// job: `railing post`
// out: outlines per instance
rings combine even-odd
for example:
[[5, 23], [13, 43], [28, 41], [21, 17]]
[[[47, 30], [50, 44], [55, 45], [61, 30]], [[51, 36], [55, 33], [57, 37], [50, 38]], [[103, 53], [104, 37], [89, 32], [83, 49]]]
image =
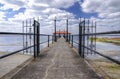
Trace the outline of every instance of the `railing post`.
[[83, 48], [82, 55], [83, 59], [85, 55], [85, 46], [84, 48], [85, 44], [85, 20], [84, 18], [83, 27]]
[[79, 28], [79, 42], [78, 47], [78, 51], [81, 57], [82, 49], [82, 30], [81, 21], [80, 19]]
[[34, 20], [34, 25], [33, 23], [34, 29], [34, 57], [37, 57], [39, 54], [40, 49], [38, 48], [40, 47], [39, 44], [39, 27], [40, 25], [38, 21]]
[[[26, 19], [26, 47], [28, 47], [28, 38], [27, 40], [28, 37], [27, 32], [28, 28], [27, 30], [28, 23]], [[26, 53], [28, 53], [28, 49], [26, 49]]]
[[[30, 33], [29, 38], [29, 43], [31, 47], [32, 42], [32, 38]], [[30, 24], [29, 33], [33, 32], [32, 31], [31, 20], [30, 18], [30, 22], [29, 20]], [[32, 49], [30, 47], [30, 53], [32, 53]]]
[[96, 49], [96, 37], [97, 39], [96, 32], [96, 21], [95, 24], [95, 51]]
[[[90, 22], [89, 24], [90, 21], [88, 19], [88, 23], [87, 32], [88, 36], [87, 34], [87, 47], [89, 47], [89, 28]], [[89, 50], [87, 48], [87, 56], [89, 54]]]
[[67, 17], [66, 24], [66, 28], [67, 32], [66, 37], [66, 42], [68, 42], [68, 19]]
[[49, 34], [48, 36], [48, 48], [49, 46]]
[[40, 43], [39, 41], [40, 39], [39, 40], [40, 37], [39, 32], [40, 34], [39, 29], [39, 27], [40, 25], [38, 21], [37, 30], [37, 56], [39, 56], [39, 54], [40, 48], [39, 50], [40, 46], [39, 42]]
[[72, 36], [72, 48], [73, 46], [73, 34]]
[[[23, 20], [22, 27], [22, 32], [24, 33], [24, 21]], [[24, 34], [23, 35], [23, 48], [25, 48], [24, 41]], [[23, 51], [23, 55], [25, 53], [24, 49]]]
[[57, 42], [56, 33], [56, 19], [55, 17], [54, 24], [54, 41]]
[[33, 27], [34, 33], [34, 59], [36, 56], [36, 31], [35, 20], [34, 21]]
[[69, 34], [69, 43], [70, 45], [71, 34]]

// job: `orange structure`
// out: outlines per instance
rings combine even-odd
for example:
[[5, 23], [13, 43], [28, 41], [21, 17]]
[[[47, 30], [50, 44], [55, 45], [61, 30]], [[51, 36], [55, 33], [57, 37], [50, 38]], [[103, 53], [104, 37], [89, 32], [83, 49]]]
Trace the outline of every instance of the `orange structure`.
[[67, 39], [69, 38], [71, 33], [66, 31], [59, 31], [61, 30], [57, 31], [53, 33], [54, 35], [54, 39], [57, 39], [61, 37], [61, 36]]
[[72, 34], [69, 32], [67, 33], [67, 31], [57, 31], [52, 34]]

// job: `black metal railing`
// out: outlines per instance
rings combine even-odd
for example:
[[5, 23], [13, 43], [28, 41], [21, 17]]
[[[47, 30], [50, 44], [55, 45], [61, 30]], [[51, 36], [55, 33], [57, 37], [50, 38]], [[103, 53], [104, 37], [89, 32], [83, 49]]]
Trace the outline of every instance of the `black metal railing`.
[[[120, 30], [116, 31], [101, 32], [96, 32], [96, 22], [93, 22], [93, 20], [90, 26], [90, 22], [88, 19], [87, 23], [84, 19], [83, 21], [80, 21], [79, 26], [79, 34], [72, 35], [71, 34], [69, 39], [68, 37], [70, 44], [71, 42], [71, 46], [77, 48], [79, 53], [81, 57], [85, 58], [85, 56], [87, 56], [89, 54], [97, 54], [105, 58], [114, 62], [115, 63], [120, 64], [120, 61], [116, 59], [112, 58], [112, 57], [102, 53], [97, 50], [96, 49], [96, 45], [97, 39], [96, 41], [97, 37], [102, 36], [108, 36], [112, 35], [112, 36], [116, 35], [120, 36]], [[79, 40], [74, 40], [74, 37], [77, 37], [78, 39]], [[75, 45], [76, 44], [78, 45]]]
[[[42, 50], [41, 46], [42, 44], [47, 43], [48, 43], [47, 46], [49, 47], [52, 40], [53, 43], [53, 36], [48, 34], [40, 34], [40, 25], [39, 21], [35, 20], [31, 20], [30, 18], [30, 21], [27, 21], [27, 20], [23, 22], [23, 26], [22, 33], [8, 32], [0, 32], [0, 35], [3, 35], [7, 37], [8, 36], [12, 38], [12, 36], [18, 37], [22, 37], [22, 40], [18, 42], [23, 43], [22, 46], [22, 48], [20, 48], [14, 51], [8, 53], [1, 56], [0, 55], [0, 59], [4, 58], [11, 55], [21, 52], [23, 52], [23, 54], [29, 54], [27, 53], [34, 55], [34, 57], [35, 57], [39, 56], [40, 52], [41, 48]], [[9, 40], [9, 37], [8, 40], [8, 41], [13, 41], [11, 39]], [[10, 48], [12, 48], [11, 46]], [[45, 39], [42, 39], [43, 38]]]
[[[32, 45], [26, 47], [25, 45], [23, 45], [24, 47], [12, 52], [9, 52], [10, 53], [4, 54], [4, 55], [0, 56], [0, 59], [7, 57], [7, 56], [13, 55], [13, 54], [19, 53], [19, 52], [23, 52], [23, 54], [27, 54], [29, 49], [29, 50], [30, 53], [29, 53], [30, 54], [32, 55], [33, 54], [34, 56], [35, 52], [36, 52], [36, 50], [34, 50], [34, 46], [37, 46], [33, 44], [33, 39], [32, 39]], [[34, 34], [33, 33], [13, 33], [13, 32], [0, 32], [0, 35], [4, 35], [4, 36], [7, 35], [8, 36], [8, 35], [11, 36], [12, 35], [12, 36], [15, 35], [16, 36], [17, 35], [17, 36], [25, 35], [26, 36], [27, 35], [27, 36], [32, 36], [33, 38]], [[40, 37], [39, 38], [41, 38], [42, 36], [46, 37], [46, 40], [41, 42], [40, 40], [39, 45], [45, 44], [44, 43], [49, 43], [47, 45], [49, 47], [51, 41], [54, 41], [52, 40], [52, 35], [47, 35], [47, 34], [39, 34]], [[27, 42], [30, 43], [29, 40]], [[32, 49], [31, 51], [30, 49]], [[39, 52], [41, 51], [39, 50]], [[51, 37], [51, 40], [50, 37]], [[13, 38], [13, 39], [15, 39]], [[39, 48], [40, 49], [40, 47]], [[12, 40], [11, 40], [12, 41]], [[22, 41], [21, 41], [22, 42]], [[24, 41], [25, 42], [25, 41]], [[42, 48], [41, 48], [42, 49]], [[34, 50], [34, 51], [33, 50]]]

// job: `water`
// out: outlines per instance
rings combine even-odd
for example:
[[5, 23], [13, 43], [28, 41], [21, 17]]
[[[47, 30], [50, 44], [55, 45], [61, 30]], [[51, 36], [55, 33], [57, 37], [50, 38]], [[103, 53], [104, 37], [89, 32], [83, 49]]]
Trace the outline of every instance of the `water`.
[[[23, 48], [23, 36], [22, 35], [16, 36], [18, 35], [0, 35], [0, 52], [2, 52], [9, 53]], [[41, 36], [40, 38], [40, 42], [44, 42], [48, 40], [48, 37], [46, 36]], [[31, 43], [30, 45], [30, 41], [29, 37], [30, 39], [29, 35], [27, 38], [28, 42], [28, 46], [33, 45], [33, 36], [31, 39]], [[47, 46], [47, 43], [42, 44], [40, 45], [41, 49], [42, 49]], [[31, 50], [33, 51], [33, 47]], [[51, 40], [51, 37], [50, 38]], [[25, 37], [25, 39], [26, 39], [26, 38]]]
[[0, 35], [0, 51], [5, 52], [10, 52], [14, 50], [14, 51], [22, 48], [22, 36], [17, 36], [13, 35], [15, 36], [11, 35], [10, 36], [6, 35]]
[[[9, 53], [23, 48], [23, 36], [22, 35], [16, 36], [18, 35], [0, 35], [0, 52], [4, 52]], [[120, 46], [115, 45], [111, 43], [109, 43], [97, 42], [96, 45], [97, 52], [98, 50], [99, 52], [108, 56], [112, 56], [111, 57], [116, 59], [119, 60], [120, 60]], [[48, 40], [47, 36], [41, 36], [40, 38], [41, 42], [47, 41]], [[98, 55], [87, 55], [87, 57], [92, 58], [102, 58]], [[42, 49], [47, 46], [47, 43], [42, 44], [40, 45], [41, 49]], [[78, 40], [78, 36], [74, 36], [74, 41], [78, 42], [79, 38]], [[75, 44], [73, 45], [77, 48], [78, 48], [78, 44], [73, 43]], [[33, 44], [33, 38], [30, 39], [32, 39], [31, 44], [32, 46]], [[29, 39], [29, 35], [28, 37], [28, 41], [31, 41]], [[28, 43], [28, 46], [30, 46], [30, 43]], [[33, 52], [33, 47], [32, 50]], [[51, 40], [51, 37], [50, 38]]]
[[98, 51], [103, 54], [111, 57], [115, 59], [120, 60], [120, 46], [110, 43], [97, 42], [96, 48], [97, 46], [97, 51]]
[[[110, 43], [96, 42], [96, 50], [101, 53], [107, 56], [109, 56], [120, 61], [120, 46]], [[93, 59], [97, 59], [104, 58], [99, 55], [92, 55], [90, 54], [85, 56], [87, 56], [87, 58]], [[116, 38], [120, 37], [117, 35], [118, 36], [102, 36], [105, 37], [111, 38], [112, 37], [112, 38], [115, 37], [115, 38], [118, 37]], [[77, 36], [74, 36], [74, 41], [78, 42], [78, 40], [79, 40]], [[77, 48], [78, 48], [78, 44], [73, 43], [75, 44], [73, 45]], [[99, 37], [100, 37], [100, 36], [99, 35]], [[90, 46], [90, 45], [89, 44], [89, 46]]]

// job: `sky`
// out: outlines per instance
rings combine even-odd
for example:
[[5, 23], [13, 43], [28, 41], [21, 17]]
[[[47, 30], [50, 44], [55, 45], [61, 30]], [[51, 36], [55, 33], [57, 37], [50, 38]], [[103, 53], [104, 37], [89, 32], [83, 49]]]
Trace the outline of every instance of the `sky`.
[[39, 17], [41, 25], [41, 32], [44, 33], [52, 33], [54, 28], [54, 21], [52, 21], [56, 18], [58, 20], [57, 23], [57, 30], [62, 29], [60, 30], [65, 30], [66, 22], [66, 18], [70, 19], [69, 20], [69, 31], [76, 33], [76, 31], [78, 28], [79, 19], [80, 17], [92, 20], [92, 21], [97, 22], [97, 31], [99, 32], [103, 31], [120, 30], [120, 0], [0, 0], [0, 32], [4, 31], [13, 32], [22, 32], [22, 21], [24, 21], [27, 19], [29, 19], [35, 17]]

